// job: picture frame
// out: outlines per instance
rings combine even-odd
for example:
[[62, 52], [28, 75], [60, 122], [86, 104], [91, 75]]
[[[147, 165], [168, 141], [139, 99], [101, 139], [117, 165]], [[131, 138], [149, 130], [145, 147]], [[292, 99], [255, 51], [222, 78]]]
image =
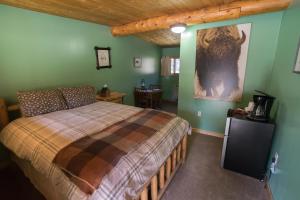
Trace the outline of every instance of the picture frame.
[[299, 73], [300, 75], [300, 39], [299, 37], [299, 41], [298, 43], [296, 55], [295, 60], [293, 72], [295, 73]]
[[134, 67], [137, 68], [141, 68], [142, 66], [142, 57], [134, 57], [133, 62]]
[[[244, 23], [242, 24], [235, 24], [204, 29], [197, 30], [196, 37], [196, 50], [195, 63], [194, 86], [194, 99], [201, 99], [222, 101], [235, 102], [241, 102], [244, 90], [244, 85], [246, 74], [248, 52], [250, 41], [252, 23]], [[224, 45], [223, 41], [227, 41], [229, 45]], [[232, 51], [239, 53], [232, 54]]]
[[112, 67], [111, 62], [111, 48], [109, 47], [99, 47], [95, 46], [94, 49], [95, 49], [96, 57], [96, 69], [98, 70], [102, 68], [110, 68]]

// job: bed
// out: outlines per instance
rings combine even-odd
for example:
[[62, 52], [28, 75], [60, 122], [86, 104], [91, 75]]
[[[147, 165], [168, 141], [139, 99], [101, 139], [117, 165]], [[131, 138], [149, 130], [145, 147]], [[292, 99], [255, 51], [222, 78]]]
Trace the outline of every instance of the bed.
[[[20, 118], [8, 124], [2, 131], [0, 135], [0, 140], [12, 153], [12, 158], [19, 166], [34, 185], [47, 199], [84, 199], [88, 200], [111, 199], [156, 199], [160, 198], [177, 170], [184, 161], [186, 156], [187, 135], [190, 131], [189, 123], [181, 118], [167, 112], [139, 108], [120, 104], [105, 102], [97, 102], [70, 109], [61, 110], [31, 117]], [[105, 168], [105, 173], [89, 170], [101, 165]], [[93, 175], [97, 175], [101, 174], [101, 178], [95, 179]], [[95, 153], [92, 158], [89, 154]], [[87, 162], [87, 156], [91, 158]], [[68, 157], [71, 153], [73, 157]]]

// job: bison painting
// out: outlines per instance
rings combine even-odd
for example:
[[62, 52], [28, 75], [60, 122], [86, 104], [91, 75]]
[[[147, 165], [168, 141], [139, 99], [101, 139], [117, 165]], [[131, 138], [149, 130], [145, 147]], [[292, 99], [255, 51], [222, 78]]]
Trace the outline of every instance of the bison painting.
[[237, 101], [241, 100], [243, 90], [243, 86], [247, 57], [247, 52], [248, 48], [251, 24], [243, 24], [239, 25], [234, 25], [201, 30], [197, 32], [196, 66], [195, 73], [195, 98], [215, 99], [219, 99], [231, 101]]

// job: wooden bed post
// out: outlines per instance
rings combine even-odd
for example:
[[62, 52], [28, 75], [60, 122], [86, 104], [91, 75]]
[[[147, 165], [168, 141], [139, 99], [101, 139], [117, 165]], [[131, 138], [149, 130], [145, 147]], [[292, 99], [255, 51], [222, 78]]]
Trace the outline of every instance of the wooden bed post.
[[176, 156], [177, 152], [176, 154], [176, 148], [175, 148], [172, 155], [172, 172], [175, 171], [176, 165]]
[[166, 176], [167, 180], [170, 176], [171, 172], [171, 159], [172, 158], [168, 157], [167, 162]]
[[[184, 162], [186, 157], [187, 141], [187, 135], [185, 135], [179, 143], [173, 150], [167, 158], [160, 168], [147, 184], [142, 192], [139, 197], [140, 200], [146, 200], [150, 197], [151, 200], [160, 200], [167, 187], [170, 182], [175, 175], [176, 172], [179, 168]], [[148, 196], [148, 190], [150, 190], [149, 194]]]
[[159, 179], [159, 185], [160, 189], [163, 189], [165, 184], [165, 164], [160, 168]]
[[157, 175], [156, 175], [152, 178], [151, 183], [151, 200], [158, 200], [158, 186], [157, 182], [158, 183], [157, 179]]
[[181, 159], [181, 145], [180, 142], [177, 148], [177, 162], [179, 163]]
[[5, 103], [4, 99], [0, 98], [0, 130], [2, 130], [9, 122], [7, 107]]
[[187, 143], [187, 135], [185, 135], [182, 141], [182, 155], [183, 163], [185, 161], [186, 157]]
[[145, 187], [141, 194], [141, 200], [148, 200], [148, 192], [147, 187]]

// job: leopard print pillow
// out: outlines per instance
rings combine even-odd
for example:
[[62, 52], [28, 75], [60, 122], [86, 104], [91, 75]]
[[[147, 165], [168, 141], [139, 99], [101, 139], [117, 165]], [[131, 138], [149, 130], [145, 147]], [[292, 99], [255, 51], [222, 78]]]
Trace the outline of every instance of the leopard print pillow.
[[67, 105], [64, 99], [62, 94], [59, 90], [55, 89], [50, 89], [52, 90], [42, 90], [24, 91], [20, 91], [17, 93], [17, 97], [20, 104], [20, 108], [23, 116], [26, 117], [30, 117], [57, 111], [67, 109]]
[[86, 105], [91, 104], [96, 102], [96, 91], [95, 87], [89, 86], [82, 86], [80, 87], [61, 88], [58, 89], [62, 92], [62, 93], [66, 101], [68, 108], [70, 109]]

